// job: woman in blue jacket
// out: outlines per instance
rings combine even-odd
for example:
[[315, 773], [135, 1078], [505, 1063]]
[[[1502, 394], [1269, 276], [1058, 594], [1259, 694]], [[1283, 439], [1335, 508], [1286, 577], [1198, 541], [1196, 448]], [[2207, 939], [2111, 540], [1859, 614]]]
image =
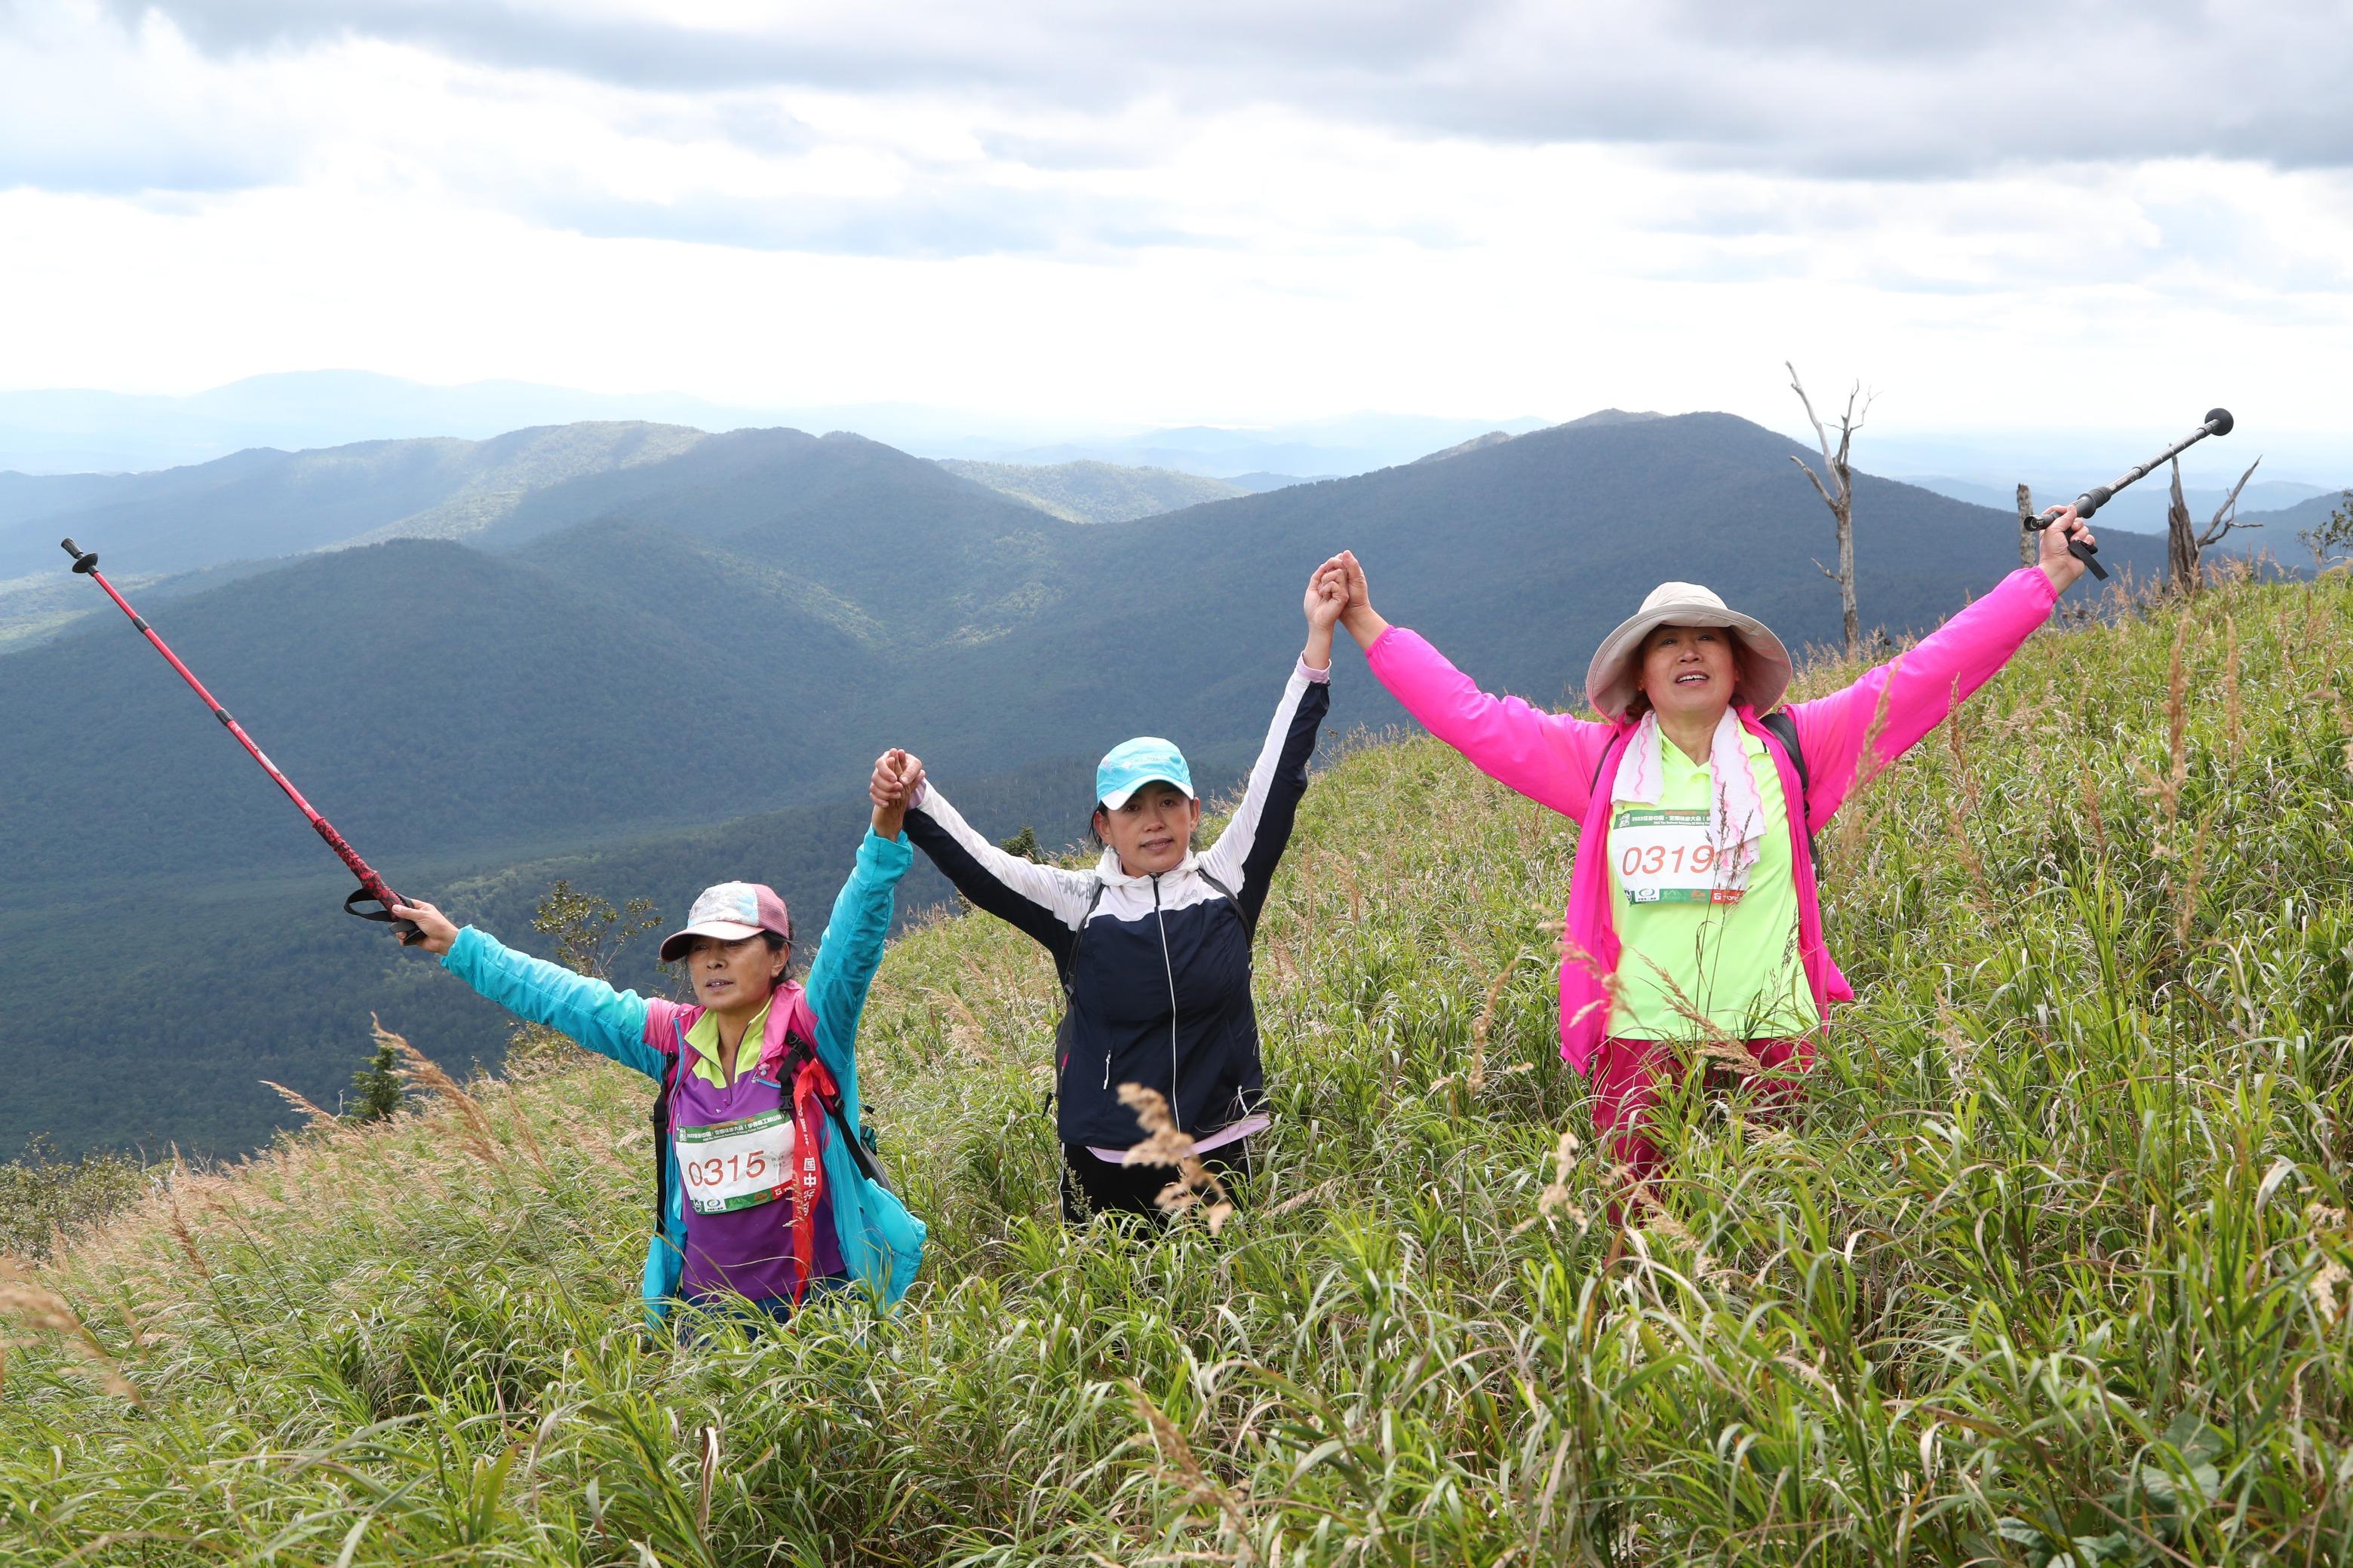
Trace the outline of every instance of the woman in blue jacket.
[[886, 1307], [906, 1293], [919, 1265], [926, 1229], [879, 1180], [880, 1173], [858, 1142], [860, 1110], [854, 1044], [859, 1019], [892, 921], [895, 886], [913, 857], [902, 830], [905, 802], [881, 791], [851, 874], [839, 894], [805, 987], [788, 980], [793, 926], [783, 900], [765, 885], [717, 884], [696, 900], [686, 928], [664, 940], [661, 958], [684, 963], [697, 1000], [691, 1005], [646, 998], [506, 948], [477, 927], [458, 928], [431, 903], [399, 906], [395, 912], [421, 928], [424, 947], [485, 997], [645, 1074], [658, 1084], [657, 1227], [644, 1265], [643, 1295], [649, 1317], [658, 1324], [677, 1301], [783, 1321], [809, 1292], [865, 1287]]

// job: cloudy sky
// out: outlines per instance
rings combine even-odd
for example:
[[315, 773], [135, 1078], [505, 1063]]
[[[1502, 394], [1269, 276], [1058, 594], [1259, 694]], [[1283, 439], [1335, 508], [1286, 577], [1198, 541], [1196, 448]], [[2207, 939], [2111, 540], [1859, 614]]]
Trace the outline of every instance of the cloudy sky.
[[757, 3], [754, 0], [0, 0], [0, 281], [10, 302], [0, 384], [185, 393], [260, 372], [347, 365], [444, 384], [501, 376], [615, 392], [668, 388], [756, 406], [895, 400], [1078, 421], [1263, 423], [1367, 409], [1488, 416], [1719, 407], [1790, 426], [1785, 357], [1822, 390], [1863, 378], [1886, 428], [2188, 427], [2210, 403], [2232, 405], [2243, 426], [2326, 433], [2353, 419], [2353, 0], [2200, 5], [2174, 0], [2000, 0], [1870, 6], [1795, 0], [1273, 0]]

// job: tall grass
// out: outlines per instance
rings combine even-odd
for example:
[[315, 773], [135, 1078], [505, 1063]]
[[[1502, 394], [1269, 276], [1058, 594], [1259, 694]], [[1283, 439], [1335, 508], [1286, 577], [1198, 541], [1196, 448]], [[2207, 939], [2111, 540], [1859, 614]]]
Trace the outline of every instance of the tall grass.
[[1672, 1162], [1659, 1203], [1609, 1224], [1613, 1180], [1556, 1046], [1551, 973], [1573, 831], [1425, 741], [1357, 750], [1317, 782], [1261, 930], [1258, 982], [1278, 1123], [1241, 1212], [1214, 1237], [1197, 1215], [1155, 1237], [1056, 1222], [1055, 1145], [1039, 1105], [1057, 994], [1042, 955], [996, 921], [945, 918], [892, 946], [863, 1026], [870, 1096], [912, 1204], [934, 1226], [924, 1281], [887, 1321], [854, 1303], [814, 1309], [787, 1334], [677, 1348], [641, 1337], [634, 1286], [649, 1187], [642, 1084], [604, 1065], [462, 1089], [375, 1130], [309, 1133], [237, 1172], [181, 1175], [38, 1275], [84, 1336], [17, 1320], [0, 1405], [0, 1550], [23, 1562], [1102, 1563], [2322, 1563], [2353, 1560], [2353, 596], [2341, 578], [2289, 588], [2238, 584], [2038, 638], [1954, 725], [1858, 797], [1826, 842], [1832, 945], [1862, 994], [1831, 1029], [1796, 1124], [1691, 1092], [1662, 1108]]

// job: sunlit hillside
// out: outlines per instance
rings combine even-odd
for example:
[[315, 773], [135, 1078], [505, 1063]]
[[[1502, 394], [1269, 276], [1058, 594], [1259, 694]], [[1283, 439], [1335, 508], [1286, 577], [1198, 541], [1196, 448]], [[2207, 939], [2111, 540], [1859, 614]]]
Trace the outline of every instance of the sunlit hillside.
[[1354, 743], [1317, 778], [1261, 933], [1258, 977], [1278, 1126], [1242, 1216], [1214, 1237], [1195, 1219], [1155, 1242], [1057, 1223], [1051, 1130], [1039, 1109], [1057, 994], [1042, 955], [996, 921], [944, 918], [893, 944], [865, 1020], [868, 1092], [902, 1184], [933, 1229], [923, 1281], [889, 1321], [835, 1306], [770, 1339], [682, 1348], [642, 1340], [635, 1289], [651, 1185], [643, 1082], [593, 1061], [438, 1100], [381, 1129], [310, 1131], [238, 1170], [163, 1172], [151, 1196], [0, 1284], [9, 1345], [0, 1401], [0, 1561], [29, 1563], [2323, 1563], [2353, 1560], [2353, 593], [2341, 574], [2313, 586], [2223, 588], [2042, 635], [1950, 725], [1855, 800], [1824, 839], [1832, 945], [1862, 994], [1831, 1028], [1800, 1124], [1766, 1129], [1722, 1100], [1674, 1106], [1665, 1198], [1609, 1223], [1614, 1182], [1556, 1049], [1551, 976], [1573, 831], [1427, 741]]

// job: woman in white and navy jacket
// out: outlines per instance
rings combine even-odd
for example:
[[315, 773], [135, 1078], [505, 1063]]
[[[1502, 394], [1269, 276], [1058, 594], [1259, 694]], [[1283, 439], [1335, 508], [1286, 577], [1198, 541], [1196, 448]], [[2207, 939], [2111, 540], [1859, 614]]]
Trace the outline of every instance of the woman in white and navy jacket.
[[[1272, 874], [1289, 840], [1320, 724], [1328, 709], [1332, 628], [1347, 600], [1337, 558], [1317, 571], [1305, 594], [1308, 643], [1287, 682], [1240, 803], [1214, 845], [1197, 854], [1191, 845], [1202, 811], [1182, 753], [1170, 742], [1145, 736], [1118, 745], [1100, 763], [1092, 826], [1104, 851], [1094, 868], [1082, 871], [1039, 864], [1006, 852], [966, 823], [936, 786], [920, 785], [905, 822], [910, 838], [974, 905], [1025, 931], [1051, 952], [1068, 1003], [1055, 1046], [1057, 1123], [1066, 1162], [1061, 1191], [1065, 1218], [1074, 1222], [1095, 1211], [1159, 1215], [1155, 1200], [1174, 1174], [1167, 1166], [1124, 1166], [1122, 1156], [1145, 1134], [1118, 1089], [1129, 1082], [1159, 1091], [1204, 1163], [1226, 1174], [1248, 1172], [1250, 1137], [1268, 1125], [1257, 1023], [1250, 991], [1250, 947]], [[920, 784], [920, 763], [910, 757], [902, 766]]]

